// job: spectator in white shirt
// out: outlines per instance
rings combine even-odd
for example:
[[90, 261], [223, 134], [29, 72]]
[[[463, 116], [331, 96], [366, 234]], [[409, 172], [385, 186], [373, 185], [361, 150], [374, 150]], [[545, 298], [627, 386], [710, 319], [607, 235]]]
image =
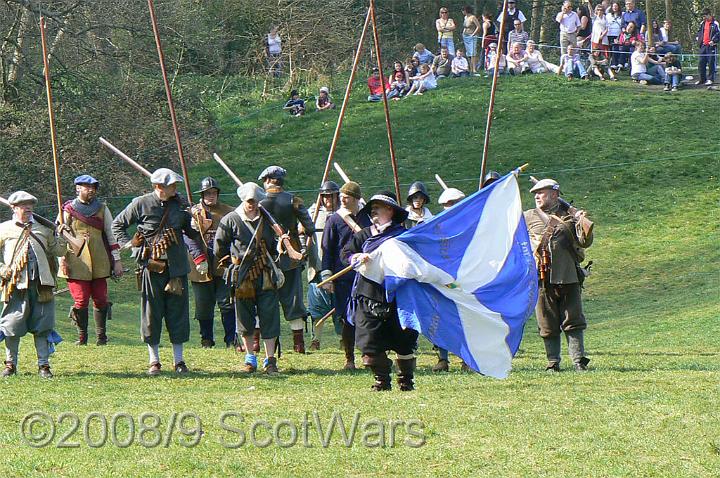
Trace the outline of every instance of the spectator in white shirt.
[[467, 58], [465, 58], [465, 53], [463, 48], [458, 48], [456, 51], [456, 55], [453, 60], [451, 66], [452, 76], [456, 78], [469, 76], [469, 64]]
[[532, 73], [544, 73], [549, 71], [556, 74], [558, 70], [558, 66], [545, 61], [540, 50], [536, 49], [536, 45], [534, 41], [528, 39], [526, 52], [527, 58], [527, 63]]
[[566, 51], [568, 46], [570, 45], [577, 46], [577, 36], [581, 23], [577, 14], [573, 9], [571, 1], [565, 1], [560, 12], [556, 16], [556, 22], [560, 24], [560, 44], [562, 51]]
[[511, 75], [516, 75], [523, 74], [530, 71], [530, 68], [527, 62], [527, 54], [522, 48], [521, 43], [517, 42], [512, 45], [510, 53], [505, 57], [508, 65], [508, 69]]

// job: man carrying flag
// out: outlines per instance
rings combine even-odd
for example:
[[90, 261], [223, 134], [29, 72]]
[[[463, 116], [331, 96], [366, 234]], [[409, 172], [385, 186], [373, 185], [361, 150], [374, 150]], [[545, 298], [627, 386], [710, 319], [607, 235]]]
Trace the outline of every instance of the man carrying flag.
[[[415, 351], [417, 347], [418, 331], [411, 329], [403, 329], [399, 321], [397, 305], [394, 300], [388, 300], [384, 282], [371, 280], [363, 275], [358, 274], [355, 279], [350, 307], [354, 313], [347, 312], [352, 319], [356, 328], [356, 345], [361, 350], [363, 365], [372, 369], [375, 380], [372, 389], [376, 391], [391, 390], [390, 374], [392, 362], [387, 356], [386, 350], [394, 350], [397, 354], [398, 382], [401, 391], [410, 391], [414, 389]], [[403, 224], [409, 213], [398, 205], [395, 195], [389, 192], [382, 192], [373, 196], [361, 211], [371, 216], [372, 224], [358, 232], [342, 251], [343, 261], [357, 268], [372, 261], [377, 257], [374, 253], [385, 243], [405, 231]]]
[[419, 330], [433, 343], [461, 357], [472, 369], [497, 378], [505, 378], [510, 371], [512, 357], [519, 347], [525, 322], [532, 312], [537, 300], [537, 271], [523, 215], [517, 180], [514, 174], [509, 174], [429, 220], [402, 234], [389, 238], [365, 256], [353, 257], [354, 261], [364, 263], [357, 268], [364, 281], [383, 285], [389, 302], [396, 301], [401, 331]]

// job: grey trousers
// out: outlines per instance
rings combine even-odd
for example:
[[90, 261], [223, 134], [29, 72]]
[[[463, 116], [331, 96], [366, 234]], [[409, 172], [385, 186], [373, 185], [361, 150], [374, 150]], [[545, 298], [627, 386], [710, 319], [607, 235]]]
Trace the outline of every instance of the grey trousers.
[[304, 303], [304, 296], [302, 282], [303, 267], [298, 267], [282, 272], [285, 276], [285, 281], [283, 287], [278, 290], [279, 299], [281, 304], [284, 316], [286, 321], [291, 321], [297, 319], [304, 319], [309, 315]]
[[[49, 365], [49, 357], [48, 332], [44, 332], [39, 334], [33, 334], [38, 360], [38, 366]], [[18, 363], [18, 356], [20, 340], [19, 336], [5, 337], [6, 359], [7, 362], [12, 362], [16, 367]]]
[[[573, 363], [578, 363], [585, 357], [584, 342], [584, 330], [574, 330], [565, 333], [567, 342], [568, 353], [573, 361]], [[547, 359], [549, 363], [560, 363], [561, 359], [561, 338], [558, 334], [557, 336], [543, 338], [546, 351]]]
[[187, 275], [179, 278], [182, 284], [182, 295], [170, 294], [164, 290], [170, 279], [167, 271], [160, 273], [151, 272], [146, 268], [142, 269], [141, 314], [141, 336], [144, 342], [150, 345], [158, 345], [160, 341], [163, 322], [168, 330], [170, 342], [174, 344], [181, 344], [187, 342], [190, 336], [189, 309], [189, 301]]

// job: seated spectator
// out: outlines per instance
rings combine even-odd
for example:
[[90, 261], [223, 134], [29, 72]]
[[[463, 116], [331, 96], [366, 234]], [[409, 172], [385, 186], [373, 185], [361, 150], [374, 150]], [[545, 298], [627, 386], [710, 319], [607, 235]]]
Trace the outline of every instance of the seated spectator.
[[437, 79], [441, 79], [446, 78], [451, 75], [452, 71], [452, 63], [453, 57], [449, 53], [448, 48], [442, 47], [440, 51], [440, 55], [436, 56], [433, 61], [432, 66], [432, 70]]
[[456, 55], [451, 64], [452, 76], [456, 78], [459, 77], [465, 77], [471, 75], [469, 70], [470, 66], [467, 59], [464, 54], [464, 49], [459, 47], [456, 51]]
[[528, 65], [532, 73], [540, 73], [551, 72], [557, 74], [558, 70], [558, 66], [544, 60], [541, 52], [537, 49], [534, 41], [528, 39], [526, 52]]
[[388, 82], [392, 82], [398, 72], [402, 73], [405, 80], [407, 83], [407, 77], [403, 64], [399, 61], [395, 61], [393, 64], [393, 69], [391, 70], [387, 76]]
[[659, 34], [655, 38], [656, 51], [660, 54], [673, 53], [676, 55], [682, 55], [682, 49], [678, 41], [670, 41], [669, 36], [672, 27], [670, 20], [665, 20], [662, 28], [659, 28]]
[[664, 90], [667, 91], [669, 90], [676, 91], [682, 78], [682, 68], [679, 59], [672, 53], [667, 53], [663, 59], [665, 63], [665, 79], [664, 81], [665, 85]]
[[422, 43], [415, 44], [415, 52], [412, 57], [418, 58], [419, 64], [432, 64], [434, 59], [434, 55], [428, 50], [425, 47]]
[[590, 69], [591, 73], [604, 81], [606, 71], [611, 81], [617, 81], [616, 75], [613, 69], [609, 68], [609, 60], [604, 51], [599, 49], [593, 49], [589, 59]]
[[417, 57], [411, 57], [406, 60], [405, 66], [404, 71], [405, 69], [405, 76], [409, 88], [413, 82], [409, 78], [416, 76], [419, 72], [419, 68], [420, 64]]
[[568, 45], [567, 52], [561, 56], [558, 72], [558, 76], [562, 72], [569, 81], [576, 77], [584, 79], [588, 79], [587, 72], [581, 60], [577, 47], [573, 45]]
[[431, 69], [427, 64], [422, 64], [420, 67], [420, 72], [417, 76], [409, 78], [413, 81], [411, 89], [407, 92], [406, 98], [412, 94], [415, 95], [423, 95], [424, 92], [428, 90], [435, 89], [437, 86], [436, 78]]
[[377, 67], [372, 69], [371, 75], [368, 79], [367, 82], [370, 93], [367, 100], [370, 102], [377, 102], [382, 101], [384, 86], [381, 81], [380, 73]]
[[329, 95], [329, 89], [326, 87], [321, 87], [318, 96], [316, 100], [316, 109], [319, 111], [333, 109], [336, 107]]
[[646, 50], [645, 44], [641, 41], [636, 42], [635, 50], [631, 56], [631, 78], [643, 85], [652, 84], [662, 84], [664, 78], [649, 74], [647, 65], [649, 63], [654, 64], [659, 63], [655, 60], [651, 59], [649, 54]]
[[622, 32], [616, 41], [617, 42], [618, 60], [619, 63], [617, 67], [618, 70], [623, 68], [626, 70], [630, 69], [630, 56], [634, 50], [635, 44], [638, 40], [644, 43], [644, 36], [639, 31], [635, 23], [633, 22], [629, 22], [626, 27], [625, 31]]
[[304, 115], [305, 111], [305, 104], [304, 100], [300, 99], [299, 94], [297, 90], [292, 90], [290, 95], [290, 99], [284, 105], [283, 109], [288, 111], [292, 116], [297, 117]]
[[402, 72], [395, 72], [395, 75], [389, 87], [386, 91], [387, 98], [390, 99], [399, 100], [409, 89], [407, 81], [405, 79], [405, 75], [404, 71]]
[[[498, 57], [497, 44], [495, 43], [491, 43], [488, 48], [488, 52], [486, 56], [486, 61], [485, 68], [487, 72], [486, 77], [494, 75], [495, 62]], [[502, 74], [504, 71], [507, 65], [505, 58], [505, 55], [500, 54], [499, 57], [499, 65], [498, 74]]]
[[510, 52], [506, 55], [506, 59], [510, 75], [523, 74], [531, 71], [527, 62], [527, 54], [522, 48], [521, 43], [517, 42], [512, 45]]

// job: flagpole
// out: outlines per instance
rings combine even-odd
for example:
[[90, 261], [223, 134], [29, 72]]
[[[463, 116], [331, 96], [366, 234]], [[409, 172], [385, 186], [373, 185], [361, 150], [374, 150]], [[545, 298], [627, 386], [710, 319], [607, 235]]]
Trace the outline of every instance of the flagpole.
[[494, 67], [492, 83], [485, 132], [479, 184], [479, 189], [482, 188], [483, 179], [486, 173], [487, 165], [487, 160], [489, 148], [490, 136], [497, 84], [499, 73], [500, 59], [502, 54], [505, 29], [505, 22], [507, 14], [507, 10], [508, 0], [504, 0], [500, 27], [500, 31], [498, 37], [498, 47]]

